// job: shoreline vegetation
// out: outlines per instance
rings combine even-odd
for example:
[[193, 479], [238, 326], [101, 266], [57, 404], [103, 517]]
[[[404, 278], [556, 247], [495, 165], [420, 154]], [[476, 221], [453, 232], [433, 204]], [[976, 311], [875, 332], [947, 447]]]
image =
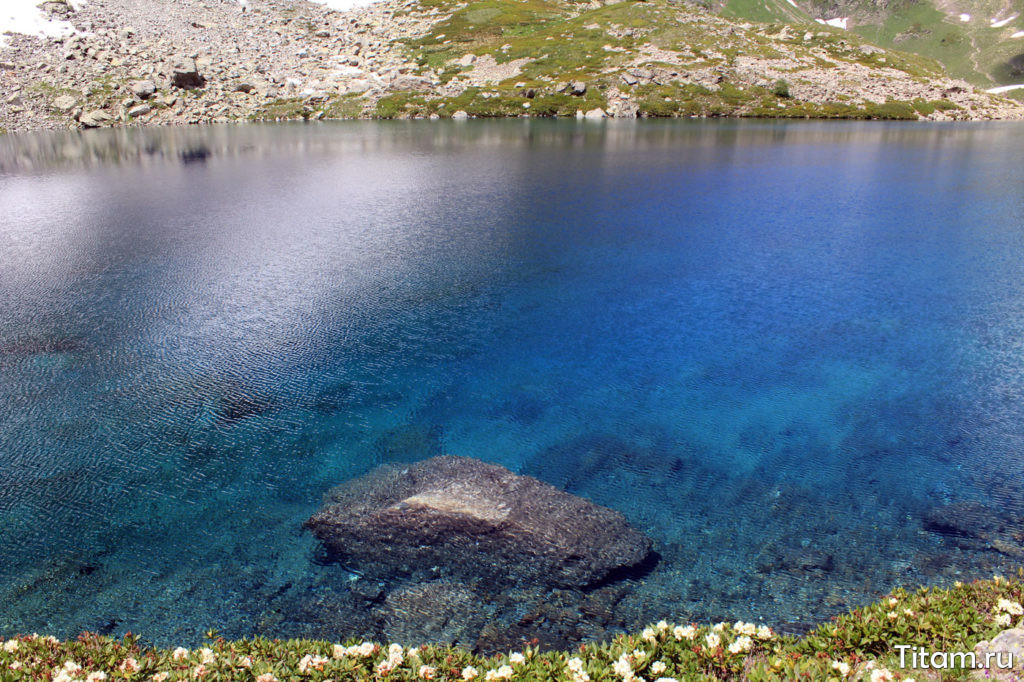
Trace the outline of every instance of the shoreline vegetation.
[[249, 4], [173, 2], [173, 12], [139, 0], [91, 0], [85, 4], [51, 0], [41, 8], [73, 32], [44, 37], [9, 33], [0, 52], [0, 131], [13, 132], [53, 129], [291, 120], [512, 117], [640, 118], [729, 117], [918, 120], [1024, 120], [1024, 103], [949, 76], [938, 60], [876, 46], [851, 31], [815, 23], [760, 23], [721, 16], [700, 5], [668, 0], [385, 0], [341, 13], [306, 1], [254, 0]]
[[520, 650], [487, 658], [453, 647], [387, 644], [351, 639], [341, 644], [322, 641], [253, 639], [229, 642], [208, 631], [206, 645], [193, 649], [148, 647], [130, 633], [121, 640], [87, 633], [65, 643], [49, 636], [32, 635], [0, 640], [0, 680], [51, 680], [55, 682], [118, 680], [250, 680], [268, 682], [291, 680], [388, 681], [437, 680], [521, 680], [558, 682], [724, 680], [867, 680], [874, 682], [921, 680], [1012, 679], [1006, 670], [971, 668], [971, 658], [950, 654], [975, 652], [978, 665], [986, 660], [986, 652], [1004, 652], [992, 661], [1005, 663], [1011, 650], [1018, 659], [1024, 629], [1006, 631], [1022, 624], [1024, 587], [1020, 574], [1012, 580], [1000, 577], [944, 588], [924, 588], [912, 593], [898, 589], [875, 603], [824, 623], [801, 637], [778, 634], [766, 625], [740, 622], [703, 625], [660, 622], [634, 634], [620, 636], [609, 642], [584, 644], [572, 651], [541, 651], [526, 641]]

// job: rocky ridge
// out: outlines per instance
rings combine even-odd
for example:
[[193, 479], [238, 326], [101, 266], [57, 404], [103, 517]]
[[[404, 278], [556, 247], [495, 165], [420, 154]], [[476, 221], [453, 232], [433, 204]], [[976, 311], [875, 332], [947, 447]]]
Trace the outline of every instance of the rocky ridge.
[[0, 128], [10, 132], [51, 128], [208, 123], [231, 121], [375, 117], [572, 116], [589, 118], [653, 116], [723, 116], [945, 119], [1018, 119], [1024, 117], [1022, 103], [982, 93], [966, 82], [949, 78], [930, 60], [873, 46], [851, 33], [817, 25], [802, 27], [733, 22], [701, 8], [667, 0], [588, 4], [496, 2], [386, 0], [343, 13], [301, 0], [255, 0], [242, 4], [226, 0], [169, 0], [156, 4], [139, 0], [91, 0], [76, 10], [63, 1], [51, 0], [40, 7], [76, 26], [75, 36], [47, 38], [10, 34], [0, 53]]

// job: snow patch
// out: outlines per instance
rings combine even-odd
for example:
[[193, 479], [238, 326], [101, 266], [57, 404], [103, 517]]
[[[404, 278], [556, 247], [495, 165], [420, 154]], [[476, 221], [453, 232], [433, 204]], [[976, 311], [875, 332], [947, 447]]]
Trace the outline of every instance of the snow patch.
[[839, 18], [829, 19], [814, 19], [818, 24], [822, 24], [826, 26], [832, 26], [845, 31], [850, 21], [850, 16], [843, 16]]
[[346, 11], [370, 5], [378, 0], [313, 0], [313, 1], [326, 6], [331, 9], [339, 11]]
[[[1, 0], [0, 5], [0, 48], [7, 47], [6, 33], [16, 33], [44, 38], [66, 37], [72, 35], [76, 32], [74, 27], [69, 21], [52, 19], [37, 7], [41, 0]], [[71, 4], [72, 8], [77, 10], [83, 5], [82, 0], [73, 0]]]
[[990, 24], [992, 28], [1001, 28], [1005, 26], [1017, 18], [1020, 14], [1014, 14], [1008, 18], [1000, 20], [993, 18]]
[[986, 92], [992, 94], [999, 94], [1013, 90], [1020, 89], [1024, 89], [1024, 84], [1017, 84], [1013, 85], [1003, 86], [987, 89]]
[[959, 16], [960, 21], [963, 22], [969, 22], [971, 19], [971, 15], [966, 13], [961, 13]]

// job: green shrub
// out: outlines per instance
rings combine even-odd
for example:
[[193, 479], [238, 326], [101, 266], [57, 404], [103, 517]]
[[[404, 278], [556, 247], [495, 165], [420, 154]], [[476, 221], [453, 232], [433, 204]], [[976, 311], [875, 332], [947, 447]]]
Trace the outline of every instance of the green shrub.
[[778, 97], [787, 98], [791, 97], [788, 82], [784, 79], [780, 79], [775, 82], [772, 88], [771, 92]]

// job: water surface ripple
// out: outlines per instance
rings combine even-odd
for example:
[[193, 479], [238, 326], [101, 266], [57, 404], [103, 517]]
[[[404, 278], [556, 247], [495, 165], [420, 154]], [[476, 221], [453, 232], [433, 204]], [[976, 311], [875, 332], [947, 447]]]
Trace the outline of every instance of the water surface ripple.
[[[195, 643], [213, 626], [226, 636], [307, 634], [337, 639], [350, 633], [315, 610], [315, 596], [349, 581], [300, 528], [330, 486], [385, 462], [413, 461], [444, 452], [477, 457], [537, 477], [617, 510], [656, 541], [662, 560], [651, 574], [624, 589], [614, 629], [657, 620], [752, 619], [793, 628], [867, 602], [897, 585], [938, 584], [1013, 570], [1022, 553], [1013, 531], [1024, 514], [1024, 192], [1020, 126], [707, 122], [588, 123], [507, 121], [491, 123], [358, 123], [0, 136], [0, 605], [0, 636], [35, 631], [70, 637], [83, 630], [137, 632], [156, 643]], [[1005, 543], [935, 532], [929, 514], [965, 502], [1001, 521]]]

